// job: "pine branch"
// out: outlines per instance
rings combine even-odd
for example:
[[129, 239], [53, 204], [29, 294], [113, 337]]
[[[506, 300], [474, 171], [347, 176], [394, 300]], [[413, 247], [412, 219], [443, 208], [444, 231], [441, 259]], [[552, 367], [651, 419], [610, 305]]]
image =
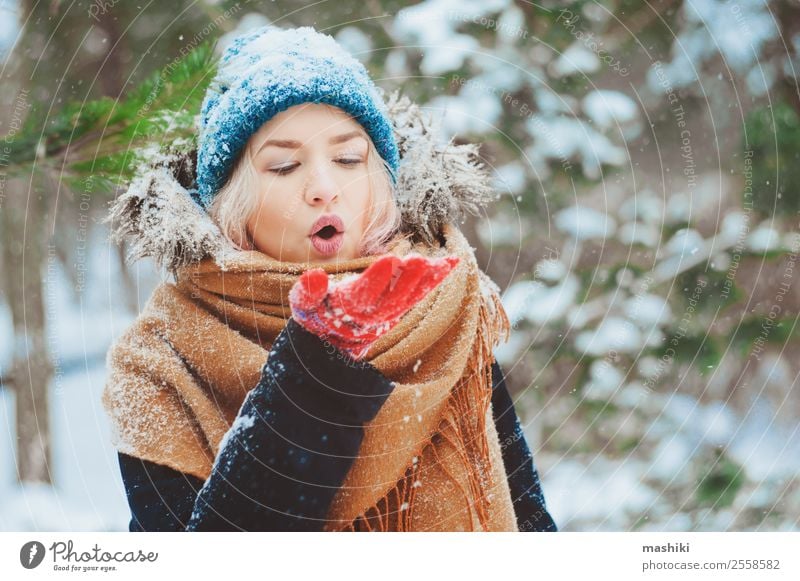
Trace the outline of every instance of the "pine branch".
[[44, 104], [34, 102], [21, 130], [10, 140], [8, 174], [28, 174], [33, 170], [55, 173], [61, 181], [73, 187], [89, 180], [108, 188], [130, 181], [136, 168], [150, 150], [160, 142], [179, 148], [192, 149], [196, 138], [195, 118], [199, 113], [205, 90], [213, 76], [216, 65], [212, 42], [205, 42], [180, 59], [172, 62], [146, 80], [135, 90], [118, 100], [105, 97], [84, 103], [69, 102], [55, 115], [46, 120], [46, 108]]

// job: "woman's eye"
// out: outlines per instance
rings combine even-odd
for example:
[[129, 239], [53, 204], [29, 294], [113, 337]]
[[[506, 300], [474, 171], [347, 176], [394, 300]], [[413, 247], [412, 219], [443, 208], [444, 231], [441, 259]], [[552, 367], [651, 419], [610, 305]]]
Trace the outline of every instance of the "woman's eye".
[[[293, 171], [299, 164], [289, 164], [291, 165], [286, 165], [269, 168], [270, 172], [280, 175], [284, 175]], [[362, 157], [345, 157], [334, 160], [338, 163], [344, 166], [354, 166], [363, 162]]]
[[362, 159], [359, 157], [352, 157], [348, 158], [340, 158], [336, 160], [340, 164], [348, 166], [352, 165], [356, 165], [362, 162]]
[[280, 167], [270, 168], [269, 172], [270, 171], [279, 175], [287, 174], [294, 170], [297, 164], [293, 165], [279, 166]]

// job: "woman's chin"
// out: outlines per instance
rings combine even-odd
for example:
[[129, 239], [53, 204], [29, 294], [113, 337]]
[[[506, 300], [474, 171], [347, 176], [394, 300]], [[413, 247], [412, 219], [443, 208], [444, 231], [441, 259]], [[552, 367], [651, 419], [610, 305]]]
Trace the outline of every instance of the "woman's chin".
[[314, 252], [308, 259], [309, 262], [320, 263], [335, 263], [350, 260], [356, 257], [343, 250], [332, 255], [325, 255]]
[[254, 249], [265, 254], [274, 260], [283, 262], [306, 263], [333, 263], [347, 261], [358, 257], [357, 249], [346, 242], [333, 252], [323, 249], [321, 252], [308, 238], [307, 241], [305, 252], [291, 253], [275, 253], [255, 246]]

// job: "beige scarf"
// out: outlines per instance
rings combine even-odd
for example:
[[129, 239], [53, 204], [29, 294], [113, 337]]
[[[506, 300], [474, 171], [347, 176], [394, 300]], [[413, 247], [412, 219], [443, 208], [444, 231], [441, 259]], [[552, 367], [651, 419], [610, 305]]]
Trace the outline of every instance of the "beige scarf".
[[[445, 280], [402, 318], [398, 325], [375, 343], [365, 358], [397, 385], [373, 421], [366, 425], [360, 452], [332, 504], [325, 530], [441, 531], [516, 531], [517, 527], [491, 408], [493, 347], [508, 336], [509, 325], [494, 284], [480, 270], [467, 240], [455, 225], [446, 225], [443, 231], [446, 244], [442, 249], [401, 240], [390, 252], [401, 257], [412, 250], [429, 256], [456, 255], [463, 259]], [[112, 419], [115, 447], [122, 452], [206, 479], [210, 474], [221, 439], [232, 424], [247, 392], [257, 384], [271, 345], [291, 314], [287, 293], [308, 264], [280, 262], [254, 251], [238, 252], [216, 260], [209, 258], [179, 269], [175, 283], [159, 286], [134, 324], [114, 344], [108, 355], [109, 376], [102, 400]], [[378, 258], [374, 256], [320, 266], [336, 280], [364, 270]]]

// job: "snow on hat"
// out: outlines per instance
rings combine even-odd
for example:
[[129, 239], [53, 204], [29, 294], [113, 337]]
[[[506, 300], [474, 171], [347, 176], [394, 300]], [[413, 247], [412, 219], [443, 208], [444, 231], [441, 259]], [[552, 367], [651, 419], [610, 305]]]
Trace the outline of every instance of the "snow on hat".
[[354, 117], [365, 129], [380, 156], [388, 163], [394, 182], [399, 162], [399, 153], [385, 104], [364, 66], [328, 35], [318, 32], [310, 26], [288, 29], [267, 25], [235, 39], [224, 53], [215, 76], [208, 89], [202, 104], [197, 159], [197, 189], [193, 193], [196, 201], [206, 210], [227, 178], [236, 157], [252, 134], [277, 113], [304, 102], [326, 103], [338, 107]]

